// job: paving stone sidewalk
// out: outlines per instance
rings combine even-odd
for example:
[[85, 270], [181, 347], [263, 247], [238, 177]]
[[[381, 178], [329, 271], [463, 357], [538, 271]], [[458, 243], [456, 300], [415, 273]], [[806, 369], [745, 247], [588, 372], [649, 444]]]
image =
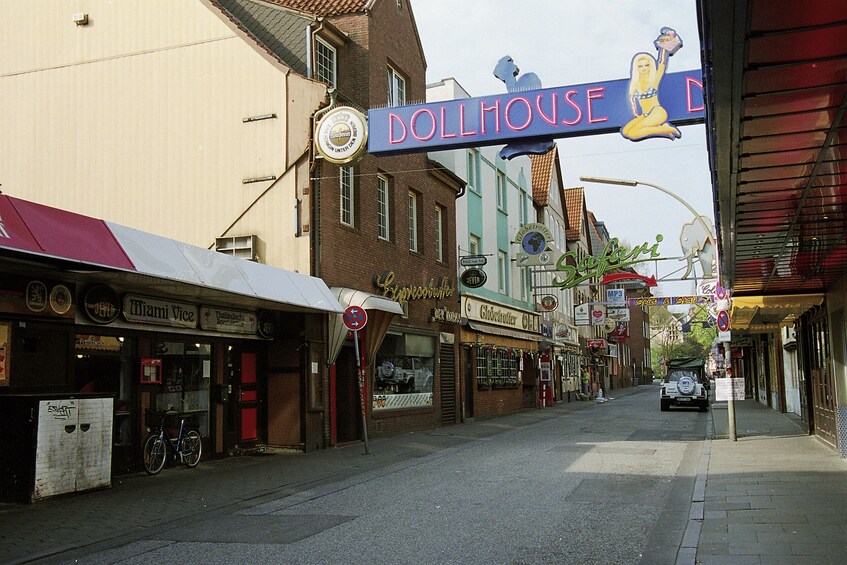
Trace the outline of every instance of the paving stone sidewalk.
[[711, 410], [714, 436], [704, 449], [708, 462], [703, 492], [704, 504], [695, 562], [699, 565], [746, 565], [750, 564], [785, 565], [847, 564], [847, 462], [833, 449], [814, 436], [809, 436], [799, 418], [774, 411], [753, 400], [735, 401], [737, 442], [728, 440], [728, 412], [725, 403], [713, 403]]

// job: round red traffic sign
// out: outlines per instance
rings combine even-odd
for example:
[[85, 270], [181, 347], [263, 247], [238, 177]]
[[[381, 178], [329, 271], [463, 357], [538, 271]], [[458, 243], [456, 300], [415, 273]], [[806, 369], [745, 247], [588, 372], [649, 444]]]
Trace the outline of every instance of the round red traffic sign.
[[730, 324], [728, 312], [725, 310], [720, 310], [717, 315], [717, 319], [716, 323], [718, 330], [724, 332], [729, 330], [729, 326]]
[[350, 306], [345, 311], [343, 317], [344, 324], [350, 331], [357, 331], [363, 329], [368, 321], [367, 312], [361, 306]]

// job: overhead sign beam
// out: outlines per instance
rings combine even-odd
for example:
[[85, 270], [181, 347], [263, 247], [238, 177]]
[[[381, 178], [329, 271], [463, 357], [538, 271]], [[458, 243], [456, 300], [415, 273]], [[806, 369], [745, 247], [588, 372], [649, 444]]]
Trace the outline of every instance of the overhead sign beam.
[[[544, 140], [585, 135], [617, 132], [633, 118], [630, 102], [629, 78], [603, 82], [506, 93], [497, 95], [374, 109], [368, 110], [368, 152], [376, 156], [505, 144], [512, 140]], [[703, 123], [705, 119], [701, 70], [667, 73], [662, 80], [662, 102], [670, 121], [677, 125]]]

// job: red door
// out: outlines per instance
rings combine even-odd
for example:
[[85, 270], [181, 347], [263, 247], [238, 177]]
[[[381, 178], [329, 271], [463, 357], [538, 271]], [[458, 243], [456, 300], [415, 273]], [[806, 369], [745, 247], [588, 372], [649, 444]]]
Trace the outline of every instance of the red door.
[[241, 353], [241, 380], [239, 388], [238, 406], [239, 420], [239, 444], [252, 443], [258, 441], [258, 398], [256, 362], [256, 353]]

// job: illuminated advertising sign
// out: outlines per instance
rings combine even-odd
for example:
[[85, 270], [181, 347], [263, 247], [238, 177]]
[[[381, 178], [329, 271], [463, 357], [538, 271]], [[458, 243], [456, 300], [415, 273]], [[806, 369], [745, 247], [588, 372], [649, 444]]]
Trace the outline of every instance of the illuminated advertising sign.
[[[631, 121], [633, 116], [629, 100], [629, 78], [606, 82], [549, 88], [472, 98], [372, 109], [368, 113], [368, 152], [376, 156], [504, 144], [517, 139], [549, 139], [616, 132]], [[663, 105], [670, 121], [678, 126], [705, 121], [701, 70], [667, 73], [662, 80]]]

